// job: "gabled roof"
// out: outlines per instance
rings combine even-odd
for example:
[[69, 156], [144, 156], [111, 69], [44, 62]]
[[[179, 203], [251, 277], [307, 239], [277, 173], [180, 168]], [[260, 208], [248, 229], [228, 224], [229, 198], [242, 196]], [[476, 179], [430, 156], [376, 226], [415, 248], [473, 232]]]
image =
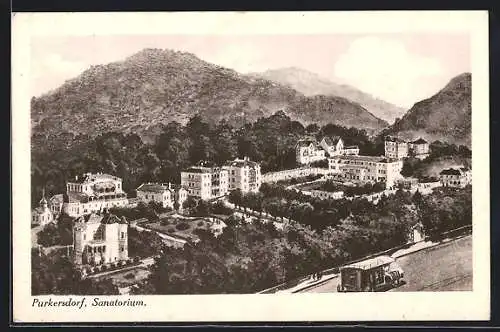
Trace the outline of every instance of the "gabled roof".
[[47, 211], [48, 212], [49, 212], [51, 211], [47, 209], [46, 211], [44, 208], [40, 207], [35, 207], [37, 208], [33, 209], [33, 212], [39, 215]]
[[414, 144], [428, 144], [428, 142], [422, 138], [420, 138], [416, 140], [410, 143]]
[[305, 138], [307, 139], [300, 139], [297, 143], [297, 147], [307, 147], [312, 144], [316, 147], [317, 147], [317, 144], [316, 140], [309, 138]]
[[92, 213], [91, 214], [85, 215], [80, 217], [75, 220], [75, 222], [80, 222], [88, 224], [112, 224], [117, 223], [124, 224], [128, 224], [128, 223], [125, 217], [120, 218], [114, 214], [106, 213], [102, 214]]
[[64, 199], [63, 194], [57, 194], [55, 195], [54, 195], [48, 200], [52, 203], [62, 203]]
[[65, 203], [84, 203], [88, 202], [89, 198], [88, 194], [77, 192], [70, 191], [63, 195], [63, 199]]
[[324, 140], [327, 145], [330, 146], [337, 145], [341, 138], [340, 136], [326, 136], [321, 140]]

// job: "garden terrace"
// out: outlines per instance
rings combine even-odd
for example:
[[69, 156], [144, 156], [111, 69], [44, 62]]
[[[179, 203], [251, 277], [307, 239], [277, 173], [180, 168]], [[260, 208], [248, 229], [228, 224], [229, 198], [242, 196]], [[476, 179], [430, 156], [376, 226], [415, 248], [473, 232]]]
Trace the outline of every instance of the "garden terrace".
[[195, 218], [188, 218], [177, 215], [173, 215], [162, 218], [158, 221], [143, 223], [142, 226], [155, 231], [174, 237], [194, 242], [200, 241], [196, 232], [201, 230], [206, 231], [211, 231], [212, 222], [203, 217]]

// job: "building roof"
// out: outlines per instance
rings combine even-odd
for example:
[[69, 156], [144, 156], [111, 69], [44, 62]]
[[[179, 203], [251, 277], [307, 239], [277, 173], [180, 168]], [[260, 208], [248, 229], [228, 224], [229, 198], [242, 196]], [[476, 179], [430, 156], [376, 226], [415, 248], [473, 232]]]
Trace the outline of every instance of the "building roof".
[[311, 138], [303, 138], [305, 139], [300, 139], [297, 143], [297, 147], [307, 147], [312, 144], [316, 147], [318, 145], [316, 140]]
[[45, 212], [49, 212], [50, 214], [50, 210], [49, 209], [45, 209], [41, 207], [37, 207], [33, 209], [33, 213], [35, 213], [39, 215]]
[[239, 167], [260, 167], [259, 163], [245, 159], [236, 159], [232, 161], [228, 161], [226, 164], [226, 166]]
[[422, 138], [420, 138], [416, 140], [410, 143], [414, 144], [428, 144], [428, 142]]
[[405, 141], [397, 137], [390, 136], [386, 136], [385, 138], [385, 142], [386, 141], [401, 143], [406, 143]]
[[348, 160], [359, 161], [378, 162], [389, 162], [398, 161], [395, 159], [388, 158], [384, 156], [372, 156], [352, 155], [339, 155], [341, 156], [336, 156], [329, 159], [337, 159]]
[[73, 181], [69, 181], [67, 182], [74, 183], [92, 183], [101, 181], [106, 180], [115, 180], [119, 181], [122, 180], [118, 177], [109, 174], [101, 173], [92, 173], [88, 172], [90, 173], [85, 173], [82, 175], [77, 175]]
[[380, 256], [378, 257], [372, 258], [364, 261], [358, 262], [344, 266], [344, 267], [341, 268], [351, 268], [365, 270], [373, 269], [374, 268], [392, 263], [395, 261], [393, 257], [387, 256]]
[[93, 213], [79, 217], [75, 222], [80, 222], [88, 224], [97, 224], [95, 223], [104, 224], [114, 224], [112, 223], [128, 224], [128, 223], [125, 217], [120, 218], [116, 215], [105, 212], [105, 213], [101, 214]]
[[462, 171], [459, 169], [451, 168], [450, 168], [442, 170], [439, 174], [442, 175], [462, 175]]
[[63, 195], [63, 201], [66, 203], [85, 203], [89, 201], [89, 197], [87, 194], [78, 192], [69, 191]]
[[135, 190], [137, 191], [150, 192], [161, 193], [165, 191], [169, 190], [169, 188], [168, 184], [150, 183], [143, 183]]
[[193, 166], [189, 168], [182, 171], [182, 172], [189, 173], [212, 173], [212, 169], [210, 168], [197, 166]]
[[347, 169], [351, 168], [356, 169], [354, 168], [362, 169], [366, 169], [366, 166], [361, 165], [349, 164], [344, 164], [340, 166], [343, 170], [344, 168]]
[[62, 194], [58, 194], [54, 195], [48, 200], [52, 203], [62, 203], [64, 200], [64, 195]]
[[326, 136], [321, 139], [325, 141], [325, 142], [328, 146], [332, 146], [338, 144], [339, 141], [342, 140], [340, 136]]

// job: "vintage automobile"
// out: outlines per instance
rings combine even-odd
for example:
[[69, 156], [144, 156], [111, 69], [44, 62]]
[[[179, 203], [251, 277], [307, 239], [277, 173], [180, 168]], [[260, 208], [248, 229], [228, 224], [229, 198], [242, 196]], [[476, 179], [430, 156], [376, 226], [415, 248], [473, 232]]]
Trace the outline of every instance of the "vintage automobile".
[[395, 261], [391, 256], [380, 256], [344, 266], [340, 270], [340, 282], [337, 288], [337, 292], [375, 292], [386, 291], [392, 288], [398, 287], [405, 283], [404, 279], [404, 273], [400, 266]]

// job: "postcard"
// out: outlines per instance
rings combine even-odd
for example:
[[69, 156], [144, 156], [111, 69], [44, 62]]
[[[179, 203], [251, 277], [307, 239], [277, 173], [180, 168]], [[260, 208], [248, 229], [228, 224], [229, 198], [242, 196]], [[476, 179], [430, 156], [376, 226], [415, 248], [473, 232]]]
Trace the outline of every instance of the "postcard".
[[20, 323], [111, 322], [227, 322], [488, 320], [490, 314], [488, 13], [479, 11], [370, 11], [354, 12], [14, 13], [12, 47], [13, 262], [13, 320]]

